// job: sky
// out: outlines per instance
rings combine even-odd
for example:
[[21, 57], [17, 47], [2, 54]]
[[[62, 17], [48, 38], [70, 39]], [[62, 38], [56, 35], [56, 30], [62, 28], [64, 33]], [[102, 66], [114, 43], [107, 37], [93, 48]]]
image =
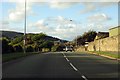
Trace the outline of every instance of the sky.
[[[50, 36], [57, 37], [61, 39], [69, 40], [73, 40], [76, 36], [81, 35], [85, 32], [89, 31], [90, 30], [105, 32], [108, 32], [110, 28], [118, 26], [118, 4], [117, 0], [112, 0], [109, 2], [110, 0], [100, 0], [100, 2], [94, 1], [95, 0], [90, 1], [86, 1], [76, 0], [74, 2], [70, 0], [65, 1], [55, 0], [49, 0], [45, 1], [41, 0], [28, 0], [26, 3], [26, 14], [27, 26], [26, 24], [27, 32], [28, 33], [40, 33], [42, 32]], [[24, 32], [25, 13], [25, 5], [24, 0], [1, 0], [1, 2], [0, 3], [3, 5], [0, 7], [2, 11], [2, 15], [0, 15], [0, 26], [1, 24], [0, 30], [15, 31], [20, 32]]]

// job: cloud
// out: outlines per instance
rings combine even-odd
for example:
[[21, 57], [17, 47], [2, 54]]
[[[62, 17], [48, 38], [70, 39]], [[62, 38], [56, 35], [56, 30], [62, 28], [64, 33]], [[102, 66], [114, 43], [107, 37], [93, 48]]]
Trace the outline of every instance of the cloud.
[[93, 12], [100, 10], [104, 8], [109, 7], [118, 3], [108, 2], [82, 2], [84, 3], [80, 3], [85, 7], [79, 12], [82, 14]]
[[[29, 29], [32, 27], [34, 27], [34, 29], [37, 33], [37, 30], [39, 32], [43, 32], [52, 36], [61, 38], [62, 39], [69, 39], [67, 40], [71, 39], [70, 40], [76, 37], [77, 32], [78, 32], [83, 28], [79, 28], [81, 27], [75, 24], [77, 23], [71, 22], [70, 21], [70, 20], [65, 18], [61, 16], [56, 16], [58, 17], [52, 17], [44, 19], [39, 20], [36, 22], [32, 24], [31, 25]], [[49, 25], [46, 25], [47, 24]]]
[[87, 18], [89, 22], [105, 22], [111, 20], [111, 18], [105, 14], [103, 13], [97, 13], [99, 14], [95, 14], [91, 16], [90, 16]]
[[88, 26], [87, 31], [90, 30], [94, 30], [98, 32], [100, 31], [104, 32], [108, 32], [108, 30], [109, 30], [111, 26], [114, 26], [109, 24], [103, 23], [87, 23], [86, 26], [87, 28]]
[[8, 20], [3, 20], [1, 21], [0, 22], [0, 28], [3, 29], [4, 27], [4, 29], [8, 28], [9, 24]]
[[85, 8], [80, 11], [81, 14], [87, 13], [92, 11], [96, 10], [96, 6], [94, 5], [92, 4], [94, 3], [81, 3], [83, 4]]
[[[13, 9], [9, 10], [9, 21], [12, 22], [20, 22], [24, 20], [25, 16], [25, 7], [24, 3], [17, 2], [16, 5], [15, 9]], [[27, 15], [28, 17], [28, 15], [32, 15], [33, 14], [32, 9], [32, 5], [34, 4], [30, 3], [27, 3], [26, 9]]]
[[50, 1], [52, 2], [48, 3], [50, 7], [50, 8], [54, 8], [61, 9], [69, 8], [74, 5], [78, 3], [72, 2], [62, 2], [54, 1]]
[[[50, 1], [54, 2], [52, 1], [63, 2], [118, 2], [120, 0], [27, 0], [30, 2], [52, 2]], [[9, 2], [7, 1], [11, 2], [15, 2], [19, 1], [20, 2], [24, 2], [26, 0], [2, 0], [5, 2]]]

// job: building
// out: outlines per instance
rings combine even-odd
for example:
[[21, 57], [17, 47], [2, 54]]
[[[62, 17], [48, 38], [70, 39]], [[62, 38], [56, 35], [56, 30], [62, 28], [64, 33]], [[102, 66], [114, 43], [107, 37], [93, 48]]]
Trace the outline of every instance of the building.
[[109, 37], [109, 32], [98, 32], [95, 38], [95, 40], [101, 39], [104, 38]]
[[116, 26], [118, 27], [110, 28], [109, 31], [109, 37], [120, 35], [120, 26]]

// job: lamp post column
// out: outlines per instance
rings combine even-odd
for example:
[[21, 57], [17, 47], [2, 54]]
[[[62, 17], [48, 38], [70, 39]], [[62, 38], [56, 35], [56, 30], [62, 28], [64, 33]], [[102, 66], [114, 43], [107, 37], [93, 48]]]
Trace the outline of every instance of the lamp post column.
[[25, 16], [24, 27], [24, 53], [26, 53], [26, 0], [25, 1], [25, 13], [24, 18]]

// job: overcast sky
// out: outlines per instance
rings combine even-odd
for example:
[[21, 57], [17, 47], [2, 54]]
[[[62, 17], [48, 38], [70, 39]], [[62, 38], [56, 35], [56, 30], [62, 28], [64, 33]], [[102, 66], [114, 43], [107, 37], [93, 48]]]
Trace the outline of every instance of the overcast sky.
[[[114, 0], [115, 2], [112, 0], [110, 1], [112, 2], [108, 2], [110, 0], [98, 0], [102, 2], [100, 2], [90, 1], [89, 2], [85, 1], [83, 2], [79, 0], [77, 0], [73, 2], [68, 0], [65, 3], [65, 0], [61, 2], [58, 0], [50, 0], [45, 1], [39, 0], [27, 0], [27, 32], [30, 33], [38, 33], [42, 32], [47, 34], [48, 35], [56, 37], [63, 39], [69, 40], [73, 40], [76, 36], [77, 35], [81, 35], [86, 31], [90, 30], [101, 31], [109, 31], [109, 27], [110, 28], [118, 26], [118, 5], [117, 0]], [[22, 0], [6, 0], [2, 1], [2, 15], [0, 15], [0, 23], [2, 26], [0, 29], [0, 30], [15, 31], [20, 32], [24, 32], [24, 13], [25, 15], [24, 9], [25, 11], [24, 5], [24, 1]], [[103, 2], [103, 1], [107, 1], [107, 2]]]

